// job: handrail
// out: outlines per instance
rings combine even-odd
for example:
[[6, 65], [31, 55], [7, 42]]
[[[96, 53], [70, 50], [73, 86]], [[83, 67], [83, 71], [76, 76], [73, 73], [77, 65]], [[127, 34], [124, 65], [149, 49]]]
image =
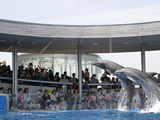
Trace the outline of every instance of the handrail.
[[[67, 85], [71, 85], [74, 83], [68, 83], [60, 82], [46, 81], [39, 80], [25, 79], [18, 79], [18, 81], [23, 81], [30, 82], [43, 83], [47, 83], [58, 84]], [[98, 83], [100, 84], [94, 83], [88, 83], [89, 86], [98, 86], [96, 85], [100, 86], [103, 85], [101, 86], [106, 85], [116, 85], [113, 83]], [[12, 78], [6, 77], [0, 77], [0, 80], [12, 80]], [[139, 85], [140, 84], [132, 83], [135, 85]], [[160, 83], [156, 83], [159, 85], [160, 85]], [[117, 84], [120, 85], [121, 85], [121, 83]]]

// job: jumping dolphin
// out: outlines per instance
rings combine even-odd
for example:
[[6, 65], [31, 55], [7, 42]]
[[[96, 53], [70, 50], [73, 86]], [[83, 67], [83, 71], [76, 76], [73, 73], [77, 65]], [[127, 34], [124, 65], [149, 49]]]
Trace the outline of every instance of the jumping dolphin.
[[[114, 62], [107, 60], [100, 60], [102, 61], [98, 61], [93, 64], [94, 65], [100, 68], [105, 70], [106, 73], [110, 75], [110, 74], [114, 74], [116, 70], [124, 68], [124, 67]], [[129, 78], [124, 78], [120, 76], [116, 76], [123, 82], [125, 88], [127, 92], [127, 101], [126, 105], [128, 106], [129, 102], [131, 102], [134, 94], [134, 87], [133, 82], [128, 79]]]
[[160, 89], [156, 82], [155, 81], [152, 76], [155, 74], [150, 75], [139, 70], [132, 68], [123, 68], [121, 69], [120, 69], [116, 71], [115, 71], [114, 75], [116, 75], [118, 77], [127, 78], [133, 81], [134, 81], [139, 84], [144, 88], [146, 88], [152, 92], [159, 101], [160, 101]]

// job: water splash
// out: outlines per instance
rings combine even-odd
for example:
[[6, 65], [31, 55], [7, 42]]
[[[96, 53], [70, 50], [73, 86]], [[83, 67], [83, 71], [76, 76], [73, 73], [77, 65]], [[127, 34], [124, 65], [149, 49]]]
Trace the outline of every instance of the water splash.
[[120, 99], [118, 103], [118, 110], [123, 111], [127, 111], [127, 105], [126, 107], [127, 99], [127, 92], [124, 87], [123, 82], [122, 84], [121, 88], [122, 86], [120, 93]]
[[145, 93], [145, 108], [139, 113], [145, 113], [154, 112], [155, 113], [160, 112], [160, 104], [159, 100], [154, 96], [156, 95], [153, 95], [153, 93], [145, 88], [143, 89]]

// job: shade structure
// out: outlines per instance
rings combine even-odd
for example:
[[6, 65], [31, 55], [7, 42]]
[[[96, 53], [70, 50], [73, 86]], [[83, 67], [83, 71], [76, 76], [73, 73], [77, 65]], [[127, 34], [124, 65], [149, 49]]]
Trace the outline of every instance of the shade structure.
[[46, 54], [55, 53], [61, 54], [68, 53], [68, 54], [77, 53], [77, 47], [80, 43], [82, 53], [105, 53], [126, 52], [130, 52], [141, 51], [141, 44], [145, 45], [145, 51], [156, 50], [160, 50], [160, 21], [144, 23], [131, 24], [115, 25], [59, 25], [41, 24], [21, 22], [5, 20], [0, 19], [0, 51], [11, 52], [12, 50], [12, 44], [17, 41], [18, 52], [25, 53], [38, 53], [42, 54], [42, 53]]

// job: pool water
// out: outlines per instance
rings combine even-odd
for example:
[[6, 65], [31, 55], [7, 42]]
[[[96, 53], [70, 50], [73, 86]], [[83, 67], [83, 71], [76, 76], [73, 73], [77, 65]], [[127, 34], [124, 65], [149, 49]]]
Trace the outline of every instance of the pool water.
[[141, 110], [129, 110], [125, 111], [113, 110], [78, 110], [76, 111], [62, 111], [58, 112], [46, 111], [38, 111], [20, 112], [9, 112], [5, 114], [1, 114], [0, 116], [0, 120], [9, 120], [7, 119], [14, 120], [50, 120], [61, 120], [59, 119], [68, 120], [133, 120], [137, 119], [146, 120], [159, 120], [160, 118], [160, 113], [140, 113]]

